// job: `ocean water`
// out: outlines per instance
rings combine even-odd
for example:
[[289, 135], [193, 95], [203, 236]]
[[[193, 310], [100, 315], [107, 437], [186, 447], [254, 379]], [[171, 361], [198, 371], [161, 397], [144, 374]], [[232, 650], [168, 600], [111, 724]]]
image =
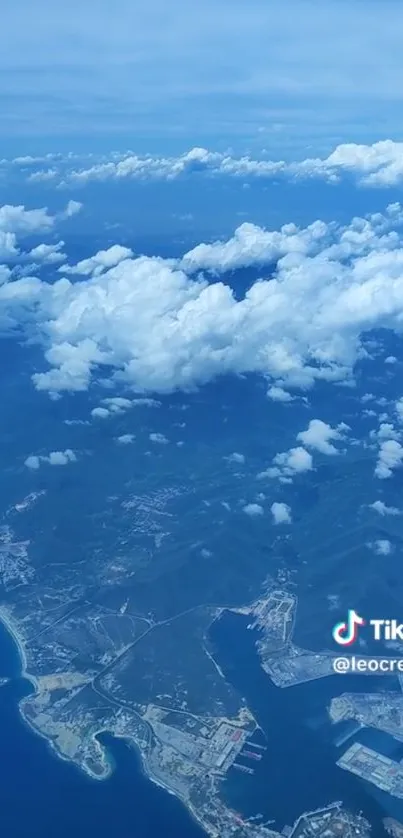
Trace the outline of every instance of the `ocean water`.
[[57, 758], [52, 752], [44, 739], [37, 736], [24, 723], [18, 711], [18, 701], [29, 689], [29, 684], [19, 677], [20, 666], [16, 646], [0, 623], [0, 677], [10, 677], [11, 681], [0, 689], [0, 835], [6, 838], [86, 838], [93, 836], [109, 838], [114, 835], [124, 838], [160, 838], [168, 835], [177, 838], [201, 838], [204, 834], [177, 799], [147, 780], [142, 772], [140, 764], [133, 751], [124, 742], [106, 738], [115, 764], [115, 771], [109, 780], [101, 782], [91, 780], [73, 766]]

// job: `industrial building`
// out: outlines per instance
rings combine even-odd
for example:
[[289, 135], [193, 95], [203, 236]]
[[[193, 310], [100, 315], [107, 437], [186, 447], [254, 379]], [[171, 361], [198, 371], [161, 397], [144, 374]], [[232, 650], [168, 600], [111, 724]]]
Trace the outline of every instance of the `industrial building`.
[[382, 790], [387, 792], [399, 798], [403, 798], [403, 766], [399, 763], [357, 742], [352, 745], [338, 761], [337, 765], [372, 783]]

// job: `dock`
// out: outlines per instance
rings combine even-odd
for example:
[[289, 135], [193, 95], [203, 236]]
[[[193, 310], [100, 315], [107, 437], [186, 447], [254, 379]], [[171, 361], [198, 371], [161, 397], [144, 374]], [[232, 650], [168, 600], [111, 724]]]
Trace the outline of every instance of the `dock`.
[[259, 750], [263, 751], [267, 750], [267, 747], [254, 742], [248, 741], [247, 740], [245, 744], [249, 747], [255, 748]]
[[233, 768], [248, 774], [254, 774], [254, 769], [251, 768], [237, 763], [233, 763]]

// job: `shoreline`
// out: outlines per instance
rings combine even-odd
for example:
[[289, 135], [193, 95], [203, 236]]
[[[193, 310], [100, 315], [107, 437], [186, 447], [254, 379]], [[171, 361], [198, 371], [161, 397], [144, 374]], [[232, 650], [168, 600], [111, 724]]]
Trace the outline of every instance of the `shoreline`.
[[211, 830], [203, 820], [197, 813], [190, 801], [186, 799], [178, 792], [176, 792], [166, 785], [152, 773], [142, 759], [142, 772], [146, 778], [148, 780], [177, 799], [191, 816], [196, 824], [201, 827], [210, 838], [218, 838], [218, 832], [213, 833]]
[[[18, 702], [19, 713], [25, 725], [36, 735], [43, 739], [52, 750], [57, 758], [75, 766], [90, 779], [98, 781], [105, 781], [112, 775], [114, 768], [113, 759], [109, 759], [107, 749], [98, 742], [97, 737], [103, 732], [130, 742], [139, 753], [142, 773], [155, 784], [161, 787], [174, 796], [179, 796], [145, 769], [145, 762], [134, 738], [130, 736], [120, 735], [105, 729], [101, 729], [94, 732], [91, 737], [102, 751], [105, 759], [105, 772], [98, 775], [94, 773], [84, 764], [64, 756], [56, 746], [52, 739], [35, 726], [33, 722], [24, 714], [24, 703], [31, 696], [23, 696]], [[38, 680], [27, 672], [27, 659], [22, 639], [6, 606], [0, 606], [0, 621], [16, 646], [20, 665], [20, 677], [30, 683], [35, 690], [35, 694], [39, 693]]]
[[[27, 659], [23, 643], [21, 636], [15, 626], [15, 621], [10, 617], [9, 610], [4, 606], [0, 606], [0, 622], [4, 627], [16, 646], [19, 658], [20, 668], [20, 678], [27, 681], [32, 685], [35, 695], [39, 695], [38, 683], [37, 679], [27, 671]], [[107, 774], [100, 776], [94, 775], [83, 766], [63, 755], [56, 746], [52, 739], [35, 726], [31, 720], [24, 714], [24, 703], [32, 697], [32, 694], [20, 698], [17, 703], [19, 715], [24, 725], [37, 736], [44, 740], [55, 756], [55, 757], [73, 765], [78, 768], [89, 778], [99, 780], [107, 779], [112, 774], [112, 768], [108, 765]]]
[[[79, 761], [72, 759], [61, 752], [52, 738], [38, 728], [24, 713], [24, 703], [32, 698], [32, 694], [22, 697], [18, 702], [18, 709], [20, 717], [25, 725], [37, 736], [43, 739], [55, 757], [75, 767], [89, 780], [99, 782], [107, 781], [114, 772], [116, 765], [107, 748], [99, 742], [98, 736], [103, 733], [110, 734], [115, 738], [125, 740], [134, 750], [139, 758], [139, 768], [146, 780], [176, 798], [197, 825], [211, 838], [218, 838], [218, 832], [212, 829], [212, 825], [206, 823], [186, 796], [166, 785], [162, 779], [156, 775], [150, 767], [147, 758], [140, 749], [134, 737], [129, 735], [116, 734], [113, 730], [103, 729], [93, 732], [90, 737], [96, 744], [101, 756], [100, 760], [103, 768], [102, 773], [97, 774], [91, 770], [85, 760]], [[40, 694], [39, 684], [36, 678], [27, 671], [27, 658], [24, 646], [24, 641], [7, 606], [0, 606], [0, 622], [15, 644], [18, 653], [20, 669], [20, 677], [31, 684], [35, 695]], [[256, 730], [259, 726], [252, 715]], [[213, 656], [211, 656], [212, 661], [216, 667]]]
[[23, 640], [16, 627], [15, 622], [6, 606], [0, 606], [0, 621], [12, 639], [17, 649], [20, 665], [20, 677], [30, 682], [34, 688], [36, 693], [38, 690], [38, 683], [35, 677], [28, 672], [27, 667], [27, 660]]
[[[108, 753], [106, 748], [104, 748], [105, 754], [105, 771], [101, 774], [97, 774], [91, 771], [85, 764], [64, 755], [58, 748], [52, 738], [44, 733], [34, 725], [32, 721], [25, 716], [23, 708], [23, 702], [28, 699], [23, 698], [18, 704], [18, 708], [20, 716], [23, 722], [35, 735], [44, 740], [53, 753], [56, 758], [70, 765], [79, 770], [88, 779], [100, 782], [108, 780], [112, 776], [115, 766], [113, 760], [108, 759]], [[112, 733], [104, 729], [93, 734], [91, 738], [94, 739], [100, 733]]]
[[143, 754], [133, 737], [123, 735], [115, 737], [125, 739], [135, 751], [139, 757], [140, 771], [146, 779], [169, 794], [177, 799], [186, 810], [197, 825], [202, 827], [205, 833], [212, 838], [218, 838], [218, 833], [212, 833], [211, 826], [206, 824], [202, 818], [197, 813], [190, 800], [181, 795], [179, 792], [175, 791], [167, 785], [153, 773], [148, 764], [147, 759]]

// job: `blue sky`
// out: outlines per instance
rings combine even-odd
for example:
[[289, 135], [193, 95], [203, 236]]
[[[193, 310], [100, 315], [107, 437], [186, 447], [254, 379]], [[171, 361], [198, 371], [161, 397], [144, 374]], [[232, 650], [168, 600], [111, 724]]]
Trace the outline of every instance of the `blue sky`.
[[307, 157], [307, 150], [324, 153], [345, 140], [370, 143], [382, 136], [402, 137], [399, 116], [403, 106], [401, 33], [403, 29], [403, 5], [395, 0], [352, 0], [268, 0], [204, 0], [203, 4], [182, 1], [95, 0], [60, 2], [17, 0], [2, 11], [2, 32], [0, 104], [2, 116], [1, 154], [26, 153], [28, 132], [30, 153], [57, 149], [103, 151], [132, 148], [139, 152], [176, 153], [197, 144], [221, 150], [230, 146], [238, 152], [267, 150], [278, 157]]

